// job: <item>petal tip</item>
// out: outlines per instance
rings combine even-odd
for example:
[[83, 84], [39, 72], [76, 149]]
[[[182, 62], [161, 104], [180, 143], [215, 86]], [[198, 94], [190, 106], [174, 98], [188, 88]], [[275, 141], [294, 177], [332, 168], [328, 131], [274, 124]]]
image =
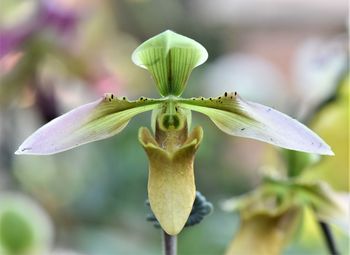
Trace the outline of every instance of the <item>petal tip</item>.
[[322, 140], [318, 149], [315, 153], [322, 155], [330, 156], [334, 156], [335, 154], [332, 150], [330, 146]]
[[32, 148], [28, 147], [20, 147], [13, 153], [16, 155], [50, 155], [50, 153], [47, 153], [35, 151]]
[[21, 146], [13, 153], [16, 155], [20, 155], [31, 154], [29, 153], [31, 149], [32, 148], [24, 148]]
[[335, 154], [330, 147], [328, 150], [323, 153], [323, 155], [331, 156], [335, 156]]
[[14, 153], [16, 155], [39, 155], [37, 156], [44, 155], [50, 155], [61, 152], [63, 150], [50, 150], [49, 148], [41, 147], [38, 146], [27, 140], [32, 137], [30, 137], [22, 143]]
[[19, 155], [24, 154], [19, 150], [21, 149], [17, 149], [14, 153], [15, 155]]

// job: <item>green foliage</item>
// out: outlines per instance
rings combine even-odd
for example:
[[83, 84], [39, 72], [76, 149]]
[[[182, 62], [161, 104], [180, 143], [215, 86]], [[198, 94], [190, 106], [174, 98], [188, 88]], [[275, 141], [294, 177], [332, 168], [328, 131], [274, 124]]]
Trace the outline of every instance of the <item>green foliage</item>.
[[10, 254], [16, 255], [21, 254], [27, 250], [30, 246], [33, 241], [34, 237], [32, 230], [29, 223], [22, 217], [14, 212], [9, 211], [3, 213], [0, 219], [0, 242], [7, 252]]
[[288, 174], [289, 177], [296, 177], [298, 176], [308, 167], [319, 161], [320, 158], [319, 155], [302, 152], [298, 151], [288, 150], [283, 150], [283, 155], [287, 166]]

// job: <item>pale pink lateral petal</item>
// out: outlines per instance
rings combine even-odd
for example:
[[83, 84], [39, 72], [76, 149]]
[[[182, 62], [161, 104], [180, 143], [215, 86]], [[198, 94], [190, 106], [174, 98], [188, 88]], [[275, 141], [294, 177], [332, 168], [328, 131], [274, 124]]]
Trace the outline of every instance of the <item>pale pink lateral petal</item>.
[[114, 98], [113, 95], [106, 95], [104, 98], [88, 104], [79, 107], [55, 119], [40, 128], [25, 140], [15, 153], [16, 154], [46, 155], [53, 154], [67, 150], [87, 143], [107, 138], [119, 133], [128, 123], [131, 118], [139, 113], [151, 110], [157, 107], [158, 101], [150, 99], [142, 99], [135, 101], [127, 101], [125, 98], [119, 99]]
[[266, 106], [256, 103], [246, 101], [241, 98], [235, 93], [225, 93], [224, 95], [216, 98], [198, 98], [184, 99], [178, 100], [182, 107], [192, 110], [200, 112], [206, 115], [223, 131], [231, 135], [242, 137], [250, 138], [262, 141], [281, 147], [294, 150], [327, 155], [334, 155], [329, 146], [316, 134], [308, 128], [296, 120], [278, 111]]

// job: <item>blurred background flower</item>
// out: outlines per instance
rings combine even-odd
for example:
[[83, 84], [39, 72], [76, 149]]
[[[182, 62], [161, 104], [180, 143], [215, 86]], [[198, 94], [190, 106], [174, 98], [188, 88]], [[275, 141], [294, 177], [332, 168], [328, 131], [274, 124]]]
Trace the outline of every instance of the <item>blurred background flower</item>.
[[[144, 220], [148, 211], [145, 206], [147, 178], [147, 160], [137, 140], [137, 127], [150, 119], [147, 114], [134, 119], [127, 130], [114, 138], [81, 147], [72, 151], [49, 157], [15, 157], [13, 153], [22, 140], [47, 121], [72, 108], [96, 99], [106, 92], [125, 95], [132, 99], [142, 95], [154, 97], [157, 93], [147, 72], [131, 64], [131, 52], [144, 40], [167, 29], [171, 29], [196, 40], [205, 46], [209, 53], [209, 62], [193, 72], [184, 96], [209, 95], [214, 91], [221, 95], [226, 91], [238, 91], [245, 98], [274, 107], [296, 117], [304, 117], [335, 90], [344, 72], [348, 72], [348, 46], [346, 36], [347, 0], [330, 1], [322, 0], [303, 1], [299, 0], [278, 1], [274, 0], [257, 1], [163, 0], [53, 0], [1, 0], [0, 17], [0, 193], [11, 191], [20, 192], [40, 203], [55, 226], [55, 250], [85, 254], [159, 254], [160, 233]], [[260, 166], [267, 160], [277, 160], [270, 145], [241, 138], [227, 138], [204, 117], [198, 116], [193, 120], [205, 128], [204, 139], [195, 161], [197, 187], [215, 206], [219, 200], [251, 190], [261, 182]], [[329, 181], [335, 190], [346, 190], [349, 182], [348, 139], [348, 96], [341, 102], [337, 101], [324, 110], [327, 120], [313, 123], [313, 127], [334, 148], [336, 156], [329, 160], [336, 163], [308, 171], [309, 178]], [[217, 210], [200, 225], [184, 230], [179, 239], [179, 254], [223, 254], [239, 219]], [[318, 253], [325, 251], [322, 239], [308, 234], [305, 242], [294, 242], [285, 253]], [[340, 127], [342, 131], [332, 130], [335, 126]]]
[[1, 254], [7, 254], [11, 255], [18, 254], [44, 254], [50, 252], [53, 242], [54, 236], [52, 223], [47, 214], [35, 201], [18, 193], [2, 193], [0, 196], [0, 250]]
[[[327, 100], [319, 100], [317, 108], [308, 115], [307, 120], [322, 133], [331, 141], [338, 140], [333, 145], [334, 149], [339, 150], [335, 157], [323, 157], [318, 155], [288, 150], [280, 150], [275, 159], [267, 158], [266, 165], [263, 169], [264, 178], [262, 183], [251, 192], [228, 200], [223, 204], [223, 209], [230, 211], [238, 211], [240, 216], [240, 225], [228, 249], [226, 254], [252, 253], [256, 252], [260, 254], [281, 254], [292, 242], [308, 244], [310, 252], [320, 253], [314, 245], [322, 236], [330, 253], [348, 253], [349, 230], [350, 224], [350, 204], [349, 185], [343, 186], [348, 180], [343, 181], [348, 172], [346, 164], [348, 153], [348, 145], [339, 140], [349, 141], [347, 131], [343, 129], [348, 125], [342, 122], [347, 119], [348, 108], [349, 92], [349, 74], [344, 72], [337, 85], [331, 92], [324, 96]], [[326, 179], [323, 175], [330, 174], [330, 168], [337, 171], [336, 177]], [[333, 234], [329, 224], [334, 224], [338, 227]], [[329, 122], [329, 111], [332, 111], [333, 121]], [[333, 191], [329, 184], [337, 188], [338, 192]], [[297, 229], [299, 235], [295, 235]], [[252, 241], [255, 245], [251, 245]]]

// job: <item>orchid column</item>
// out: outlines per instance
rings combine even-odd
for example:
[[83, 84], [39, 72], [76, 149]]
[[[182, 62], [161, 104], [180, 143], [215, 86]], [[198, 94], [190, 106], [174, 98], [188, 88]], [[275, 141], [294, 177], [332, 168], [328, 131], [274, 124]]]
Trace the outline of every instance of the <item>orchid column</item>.
[[139, 139], [149, 158], [149, 171], [148, 192], [151, 208], [164, 231], [170, 235], [176, 235], [182, 230], [190, 214], [195, 197], [195, 186], [193, 165], [195, 152], [198, 148], [203, 136], [202, 127], [197, 127], [190, 131], [192, 110], [205, 114], [212, 120], [217, 127], [227, 134], [255, 139], [289, 149], [328, 155], [333, 154], [329, 146], [318, 136], [302, 124], [284, 114], [273, 109], [259, 104], [243, 100], [237, 93], [224, 92], [221, 96], [206, 98], [182, 98], [181, 95], [185, 88], [191, 71], [197, 66], [205, 62], [208, 56], [207, 52], [203, 46], [191, 39], [170, 31], [166, 31], [141, 44], [133, 54], [132, 59], [135, 63], [149, 71], [161, 96], [158, 100], [142, 97], [137, 100], [131, 101], [124, 97], [117, 97], [112, 94], [107, 94], [102, 98], [94, 102], [81, 106], [55, 119], [39, 129], [24, 141], [15, 154], [27, 154], [46, 155], [61, 152], [91, 142], [107, 138], [118, 133], [126, 127], [131, 118], [140, 113], [152, 110], [151, 125], [154, 133], [143, 127], [139, 131]]

